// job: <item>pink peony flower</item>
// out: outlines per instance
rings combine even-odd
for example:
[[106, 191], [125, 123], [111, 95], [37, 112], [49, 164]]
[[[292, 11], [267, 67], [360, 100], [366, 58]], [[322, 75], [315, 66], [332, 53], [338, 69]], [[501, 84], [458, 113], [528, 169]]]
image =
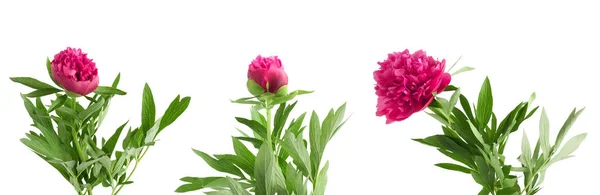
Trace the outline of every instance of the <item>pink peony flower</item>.
[[94, 91], [98, 86], [99, 82], [98, 71], [93, 61], [87, 57], [87, 53], [83, 53], [81, 49], [75, 49], [68, 46], [66, 49], [55, 55], [53, 60], [51, 62], [52, 76], [54, 80], [66, 90], [70, 92], [84, 96]]
[[447, 87], [451, 80], [450, 74], [444, 72], [445, 66], [445, 60], [439, 61], [427, 55], [425, 51], [420, 50], [411, 54], [408, 49], [401, 52], [396, 52], [389, 54], [387, 59], [382, 62], [378, 62], [380, 69], [374, 72], [374, 78], [377, 83], [375, 88], [378, 99], [376, 116], [386, 116], [386, 124], [403, 120], [409, 117], [414, 113], [425, 109], [434, 99], [433, 92], [440, 93]]
[[[249, 66], [248, 73], [248, 78], [256, 83], [262, 87], [264, 93], [270, 92], [271, 93], [275, 93], [282, 87], [288, 85], [288, 77], [284, 70], [280, 60], [277, 56], [263, 57], [259, 55], [252, 62]], [[268, 82], [268, 87], [266, 86]]]

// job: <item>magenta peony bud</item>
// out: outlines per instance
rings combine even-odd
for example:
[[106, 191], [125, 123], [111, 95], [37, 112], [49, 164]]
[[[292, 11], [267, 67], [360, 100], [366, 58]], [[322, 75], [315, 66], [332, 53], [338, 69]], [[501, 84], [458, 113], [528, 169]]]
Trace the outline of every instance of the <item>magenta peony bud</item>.
[[[259, 55], [252, 62], [249, 66], [248, 75], [249, 82], [253, 81], [254, 82], [263, 89], [263, 94], [268, 92], [276, 94], [278, 90], [288, 84], [288, 78], [280, 61], [277, 56], [263, 57]], [[256, 93], [258, 90], [251, 89], [249, 84], [249, 91], [254, 95], [261, 95]]]
[[445, 72], [445, 60], [439, 61], [427, 55], [425, 51], [419, 50], [412, 54], [407, 49], [402, 52], [395, 52], [388, 55], [388, 59], [382, 62], [378, 62], [380, 69], [374, 72], [374, 78], [377, 83], [375, 88], [378, 99], [376, 116], [387, 116], [386, 124], [397, 121], [401, 121], [409, 117], [414, 113], [425, 109], [434, 99], [433, 93], [441, 93], [448, 85], [451, 79], [451, 75]]
[[98, 87], [99, 83], [98, 71], [93, 61], [87, 57], [87, 53], [83, 53], [81, 49], [68, 48], [55, 55], [53, 60], [51, 61], [52, 77], [61, 87], [70, 92], [84, 96], [94, 91]]

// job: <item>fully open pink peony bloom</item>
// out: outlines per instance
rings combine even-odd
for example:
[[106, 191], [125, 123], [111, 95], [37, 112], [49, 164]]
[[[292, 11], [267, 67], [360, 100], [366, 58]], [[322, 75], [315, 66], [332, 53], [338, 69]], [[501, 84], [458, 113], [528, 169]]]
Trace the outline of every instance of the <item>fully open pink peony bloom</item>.
[[375, 89], [378, 96], [377, 111], [376, 116], [387, 116], [386, 124], [397, 121], [401, 121], [409, 117], [414, 113], [425, 109], [434, 99], [433, 92], [440, 93], [447, 87], [450, 82], [451, 78], [450, 74], [444, 72], [445, 66], [445, 60], [439, 61], [427, 55], [425, 51], [419, 50], [412, 54], [407, 49], [402, 52], [395, 52], [388, 55], [388, 59], [382, 62], [378, 62], [380, 69], [374, 72], [374, 78], [377, 83]]
[[[252, 62], [249, 66], [248, 73], [248, 78], [254, 81], [264, 89], [264, 93], [268, 92], [275, 93], [282, 87], [288, 85], [288, 77], [284, 70], [280, 60], [277, 56], [263, 57], [259, 55]], [[268, 88], [266, 87], [268, 82]]]
[[76, 49], [68, 47], [66, 49], [55, 55], [53, 60], [51, 62], [52, 76], [54, 80], [66, 90], [80, 95], [84, 96], [94, 91], [98, 86], [99, 82], [98, 71], [93, 61], [87, 57], [87, 53], [83, 53], [81, 49]]

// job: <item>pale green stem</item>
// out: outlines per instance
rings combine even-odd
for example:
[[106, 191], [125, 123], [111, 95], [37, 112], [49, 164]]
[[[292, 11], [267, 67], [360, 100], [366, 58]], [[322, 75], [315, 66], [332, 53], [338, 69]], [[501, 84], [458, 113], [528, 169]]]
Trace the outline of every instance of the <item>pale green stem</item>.
[[[141, 160], [145, 155], [149, 148], [147, 145], [144, 149], [144, 150], [140, 156], [138, 157], [140, 158], [136, 158], [135, 164], [132, 170], [125, 180], [124, 182], [130, 181], [129, 180], [137, 168], [138, 165]], [[120, 191], [123, 188], [124, 184], [120, 184], [122, 185], [119, 185], [117, 190], [113, 193], [111, 194], [113, 195], [117, 195]]]
[[[83, 162], [85, 161], [85, 157], [80, 145], [78, 137], [79, 126], [77, 123], [76, 126], [77, 128], [72, 131], [72, 134], [74, 145], [77, 151], [81, 161]], [[75, 112], [76, 110], [76, 105], [77, 103], [75, 98], [72, 98], [72, 108]]]
[[266, 135], [267, 143], [272, 144], [271, 137], [272, 129], [271, 125], [272, 126], [271, 109], [267, 103], [266, 113], [267, 115], [267, 133]]

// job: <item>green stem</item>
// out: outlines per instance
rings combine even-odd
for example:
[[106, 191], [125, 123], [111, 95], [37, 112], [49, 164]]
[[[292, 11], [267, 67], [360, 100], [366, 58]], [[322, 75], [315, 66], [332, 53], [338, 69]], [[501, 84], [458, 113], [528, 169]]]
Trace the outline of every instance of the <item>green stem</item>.
[[75, 147], [78, 153], [78, 155], [81, 161], [83, 162], [85, 161], [84, 154], [81, 148], [78, 138], [77, 134], [77, 130], [73, 130], [75, 131], [72, 131], [72, 135]]
[[[82, 162], [86, 161], [85, 160], [85, 157], [78, 138], [79, 125], [77, 123], [76, 125], [76, 129], [73, 129], [72, 134], [74, 145], [77, 151], [79, 157]], [[72, 108], [75, 112], [76, 110], [76, 105], [77, 103], [75, 98], [72, 98]]]
[[272, 125], [271, 110], [272, 109], [267, 106], [269, 106], [267, 102], [266, 115], [267, 113], [267, 139], [267, 143], [272, 143], [271, 141]]
[[93, 195], [93, 191], [92, 193], [93, 189], [94, 188], [89, 188], [88, 191], [88, 195]]
[[[145, 155], [149, 149], [149, 147], [147, 146], [142, 150], [144, 150], [141, 155], [137, 158], [136, 159], [135, 164], [132, 170], [125, 180], [123, 181], [125, 182], [129, 181], [131, 177], [137, 168], [139, 163], [141, 160]], [[120, 184], [119, 186], [118, 184], [118, 189], [113, 193], [111, 194], [113, 195], [117, 195], [120, 191], [123, 188], [124, 184]]]

